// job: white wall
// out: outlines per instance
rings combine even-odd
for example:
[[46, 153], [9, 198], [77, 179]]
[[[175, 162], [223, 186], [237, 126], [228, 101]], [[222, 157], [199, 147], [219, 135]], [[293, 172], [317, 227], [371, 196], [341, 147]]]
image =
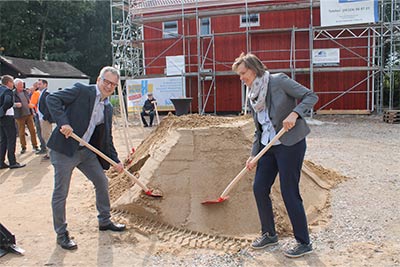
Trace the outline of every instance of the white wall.
[[[73, 85], [77, 82], [87, 84], [89, 83], [89, 79], [82, 79], [72, 78], [74, 79], [68, 78], [41, 78], [39, 79], [44, 79], [48, 81], [48, 89], [50, 92], [54, 92], [58, 90], [59, 88], [63, 89], [67, 87], [71, 87]], [[27, 88], [31, 86], [31, 85], [35, 82], [40, 78], [35, 78], [32, 77], [23, 79], [25, 83]]]

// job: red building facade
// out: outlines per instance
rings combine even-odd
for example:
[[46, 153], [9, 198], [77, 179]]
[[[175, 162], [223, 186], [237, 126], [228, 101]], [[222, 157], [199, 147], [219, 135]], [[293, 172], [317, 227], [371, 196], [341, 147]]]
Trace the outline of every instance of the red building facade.
[[[315, 91], [320, 99], [314, 110], [368, 110], [372, 104], [373, 98], [371, 87], [372, 81], [369, 67], [372, 53], [370, 37], [366, 38], [367, 33], [364, 27], [348, 29], [324, 29], [320, 27], [320, 17], [319, 6], [311, 7], [303, 1], [283, 1], [258, 1], [247, 4], [219, 5], [205, 7], [177, 6], [175, 10], [143, 14], [143, 43], [145, 76], [165, 76], [166, 56], [185, 55], [185, 64], [186, 96], [193, 97], [192, 106], [193, 112], [241, 112], [244, 105], [244, 88], [238, 77], [230, 70], [234, 60], [242, 52], [250, 51], [261, 59], [271, 72], [284, 72], [305, 86]], [[331, 48], [340, 49], [340, 62], [335, 65], [323, 66], [310, 64], [312, 49], [328, 49]]]

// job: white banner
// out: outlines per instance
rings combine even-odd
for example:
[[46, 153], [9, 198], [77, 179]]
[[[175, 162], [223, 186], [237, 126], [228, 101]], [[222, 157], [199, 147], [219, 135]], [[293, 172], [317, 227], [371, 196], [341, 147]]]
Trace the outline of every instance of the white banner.
[[140, 79], [126, 80], [127, 96], [127, 102], [128, 112], [141, 111], [142, 107], [144, 103], [147, 98], [147, 93], [149, 92], [153, 93], [153, 97], [157, 100], [157, 106], [159, 111], [173, 111], [174, 107], [170, 99], [171, 98], [176, 98], [185, 97], [185, 82], [184, 77], [164, 77], [162, 78]]
[[340, 62], [340, 50], [337, 48], [332, 48], [328, 49], [313, 49], [312, 54], [312, 60], [313, 64], [320, 65], [338, 65]]
[[378, 0], [320, 0], [320, 6], [321, 26], [349, 25], [352, 24], [369, 23], [378, 22]]
[[185, 59], [183, 55], [178, 55], [180, 56], [166, 56], [166, 73], [168, 76], [177, 75], [183, 75], [185, 72]]

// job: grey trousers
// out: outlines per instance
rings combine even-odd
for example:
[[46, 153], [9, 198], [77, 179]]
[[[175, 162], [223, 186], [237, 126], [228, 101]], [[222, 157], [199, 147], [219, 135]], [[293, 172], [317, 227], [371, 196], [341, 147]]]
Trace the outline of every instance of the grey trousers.
[[54, 168], [54, 188], [52, 198], [52, 205], [54, 230], [59, 235], [63, 234], [67, 231], [66, 212], [66, 200], [68, 195], [72, 172], [76, 166], [94, 185], [96, 198], [96, 207], [98, 211], [98, 219], [99, 225], [106, 225], [110, 223], [110, 204], [108, 188], [108, 180], [95, 154], [87, 148], [79, 148], [71, 158], [61, 153], [51, 150], [50, 155], [51, 162]]

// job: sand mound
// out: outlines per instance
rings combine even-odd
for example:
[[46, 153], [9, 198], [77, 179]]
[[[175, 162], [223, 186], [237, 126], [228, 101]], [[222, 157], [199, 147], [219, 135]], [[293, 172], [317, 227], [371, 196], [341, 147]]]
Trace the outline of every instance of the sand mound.
[[[128, 177], [121, 175], [115, 176], [110, 182], [110, 196], [113, 203], [113, 207], [146, 217], [175, 226], [205, 233], [235, 236], [245, 236], [257, 234], [260, 226], [252, 190], [252, 183], [254, 172], [248, 173], [230, 193], [230, 199], [220, 204], [205, 206], [201, 204], [202, 201], [217, 198], [233, 178], [241, 171], [249, 154], [254, 132], [253, 121], [247, 117], [219, 117], [192, 115], [178, 117], [171, 115], [163, 119], [160, 125], [141, 144], [133, 155], [129, 167], [130, 172], [140, 171], [140, 180], [150, 188], [160, 189], [163, 193], [163, 198], [159, 199], [153, 198], [143, 195], [142, 191], [138, 186], [134, 186]], [[310, 162], [305, 162], [301, 180], [301, 189], [309, 224], [315, 226], [320, 226], [327, 222], [327, 215], [326, 211], [329, 206], [329, 189], [343, 179], [343, 177]], [[274, 205], [277, 229], [281, 235], [292, 230], [279, 191], [279, 184], [277, 179], [271, 195]]]

